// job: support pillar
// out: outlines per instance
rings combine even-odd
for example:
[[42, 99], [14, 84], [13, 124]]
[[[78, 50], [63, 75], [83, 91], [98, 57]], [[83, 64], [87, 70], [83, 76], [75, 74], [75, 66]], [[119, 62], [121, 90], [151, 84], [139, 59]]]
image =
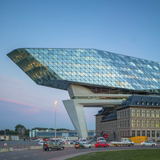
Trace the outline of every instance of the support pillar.
[[70, 100], [64, 100], [63, 103], [70, 118], [78, 134], [79, 138], [88, 138], [88, 133], [86, 123], [84, 112], [83, 105], [81, 104], [76, 103], [76, 100], [72, 100], [72, 99]]

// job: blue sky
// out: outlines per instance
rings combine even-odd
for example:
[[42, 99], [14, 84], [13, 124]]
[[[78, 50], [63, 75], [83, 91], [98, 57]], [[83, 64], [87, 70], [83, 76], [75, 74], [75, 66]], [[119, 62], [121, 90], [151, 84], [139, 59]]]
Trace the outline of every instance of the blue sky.
[[[17, 48], [25, 48], [23, 47], [34, 48], [93, 48], [145, 59], [160, 62], [160, 0], [72, 0], [0, 0], [0, 122], [4, 121], [0, 125], [0, 129], [13, 129], [19, 123], [30, 129], [34, 127], [54, 127], [54, 101], [57, 100], [57, 127], [59, 128], [66, 127], [64, 128], [74, 129], [67, 113], [62, 103], [62, 100], [69, 99], [68, 93], [65, 91], [36, 85], [33, 81], [14, 64], [6, 55], [9, 52]], [[88, 129], [95, 129], [95, 118], [94, 116], [100, 108], [85, 108], [85, 112]]]

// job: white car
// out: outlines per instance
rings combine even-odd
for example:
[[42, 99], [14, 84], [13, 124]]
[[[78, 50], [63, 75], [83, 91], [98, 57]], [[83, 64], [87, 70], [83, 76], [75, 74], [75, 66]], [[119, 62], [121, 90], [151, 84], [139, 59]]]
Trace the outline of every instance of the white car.
[[43, 146], [43, 145], [45, 141], [39, 141], [38, 144], [39, 146]]
[[144, 141], [140, 143], [142, 144], [140, 145], [145, 146], [156, 146], [156, 143], [149, 141]]
[[79, 143], [84, 144], [82, 145], [86, 148], [91, 148], [91, 144], [90, 144], [86, 142], [81, 142]]

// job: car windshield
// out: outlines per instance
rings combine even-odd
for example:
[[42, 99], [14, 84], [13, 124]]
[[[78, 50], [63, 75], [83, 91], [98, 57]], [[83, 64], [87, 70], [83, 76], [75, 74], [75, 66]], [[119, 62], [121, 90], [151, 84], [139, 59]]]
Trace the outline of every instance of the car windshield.
[[86, 145], [87, 144], [89, 143], [84, 142], [86, 143], [82, 143]]

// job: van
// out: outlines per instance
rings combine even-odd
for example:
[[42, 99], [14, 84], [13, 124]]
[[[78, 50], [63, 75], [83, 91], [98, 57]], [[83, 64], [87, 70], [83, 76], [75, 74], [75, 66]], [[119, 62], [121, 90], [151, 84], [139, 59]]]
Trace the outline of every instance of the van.
[[97, 137], [97, 142], [106, 142], [106, 139], [103, 137]]

